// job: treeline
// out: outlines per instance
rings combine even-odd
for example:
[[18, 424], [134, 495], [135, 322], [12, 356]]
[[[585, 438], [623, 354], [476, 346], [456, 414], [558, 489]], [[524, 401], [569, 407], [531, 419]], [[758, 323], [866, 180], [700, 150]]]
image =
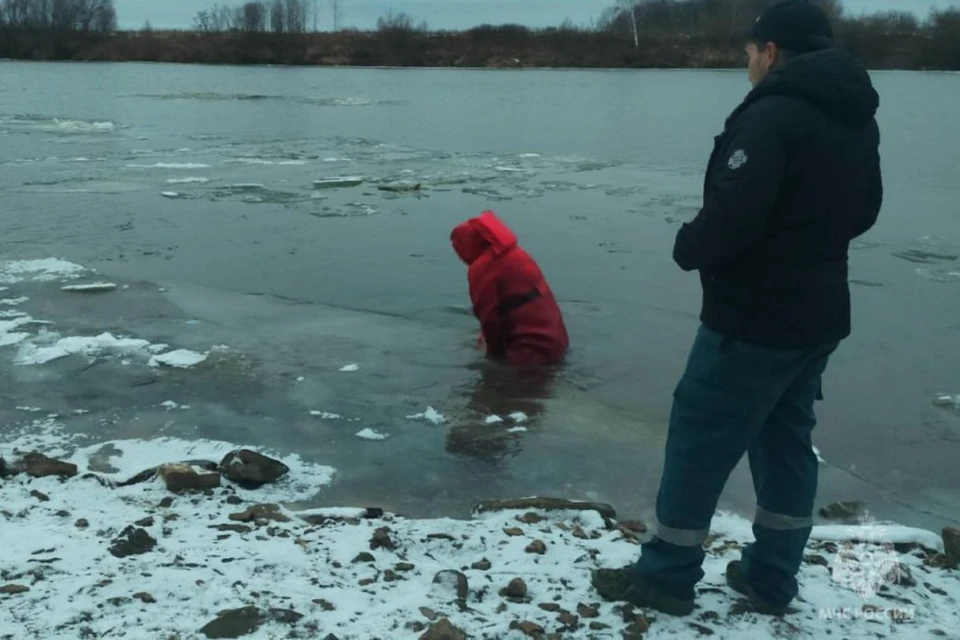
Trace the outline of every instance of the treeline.
[[209, 9], [200, 10], [194, 20], [194, 29], [201, 33], [216, 33], [233, 32], [252, 33], [301, 34], [307, 32], [312, 3], [307, 0], [273, 0], [265, 1], [247, 2], [238, 6], [218, 4]]
[[[375, 30], [338, 30], [316, 34], [312, 0], [259, 0], [237, 4], [218, 4], [197, 13], [192, 30], [157, 32], [150, 29], [113, 33], [117, 17], [111, 0], [0, 0], [0, 58], [247, 64], [478, 67], [728, 68], [743, 66], [743, 38], [768, 0], [638, 0], [633, 4], [621, 3], [605, 12], [597, 24], [585, 29], [566, 22], [557, 28], [533, 29], [518, 25], [482, 25], [462, 32], [432, 31], [405, 13], [389, 13], [380, 19]], [[839, 42], [875, 69], [960, 69], [960, 8], [935, 10], [922, 17], [906, 12], [885, 12], [856, 16], [846, 14], [840, 0], [816, 0], [832, 15]]]
[[19, 30], [42, 31], [52, 31], [64, 33], [95, 33], [104, 34], [114, 32], [117, 27], [117, 15], [113, 0], [1, 0], [0, 5], [0, 29], [7, 31]]

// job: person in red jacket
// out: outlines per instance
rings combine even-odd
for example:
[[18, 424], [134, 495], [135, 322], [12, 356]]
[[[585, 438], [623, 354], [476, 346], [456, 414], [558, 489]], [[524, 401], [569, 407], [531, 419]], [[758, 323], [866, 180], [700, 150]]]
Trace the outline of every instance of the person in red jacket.
[[514, 232], [491, 211], [487, 211], [459, 225], [452, 231], [451, 240], [454, 250], [468, 266], [468, 281], [474, 313], [481, 325], [481, 343], [485, 343], [487, 356], [517, 366], [539, 366], [560, 364], [568, 348], [569, 340], [560, 308], [537, 263], [518, 243]]

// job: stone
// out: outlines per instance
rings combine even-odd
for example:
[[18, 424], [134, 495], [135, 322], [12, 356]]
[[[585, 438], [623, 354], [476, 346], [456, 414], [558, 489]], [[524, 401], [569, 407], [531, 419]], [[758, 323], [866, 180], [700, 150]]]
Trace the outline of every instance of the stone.
[[603, 630], [611, 628], [609, 625], [596, 621], [591, 621], [588, 627], [592, 630]]
[[159, 467], [157, 473], [164, 482], [168, 490], [175, 492], [194, 490], [200, 490], [216, 488], [220, 486], [220, 474], [216, 472], [203, 471], [199, 473], [192, 465], [179, 464], [164, 464]]
[[572, 536], [581, 539], [588, 539], [587, 535], [580, 525], [575, 525], [571, 533]]
[[75, 527], [79, 529], [85, 529], [89, 527], [89, 521], [84, 518], [79, 518], [75, 523]]
[[50, 499], [48, 495], [44, 493], [37, 490], [31, 490], [30, 495], [36, 499], [41, 502], [48, 502]]
[[448, 618], [442, 618], [434, 622], [429, 627], [423, 634], [419, 636], [418, 640], [466, 640], [467, 636], [463, 631], [453, 625]]
[[4, 586], [0, 587], [0, 594], [11, 595], [15, 595], [27, 592], [30, 590], [27, 586], [15, 584], [9, 584]]
[[232, 532], [242, 534], [250, 533], [253, 529], [249, 526], [240, 524], [219, 524], [215, 525], [208, 525], [208, 528], [226, 532]]
[[944, 545], [944, 555], [947, 566], [954, 568], [960, 568], [960, 528], [954, 527], [947, 527], [942, 530], [942, 537]]
[[710, 636], [715, 634], [714, 630], [708, 627], [695, 622], [687, 622], [688, 626], [698, 632], [700, 636]]
[[367, 552], [361, 552], [350, 562], [354, 563], [372, 563], [376, 561], [376, 559], [371, 553]]
[[160, 502], [158, 506], [160, 508], [171, 508], [174, 502], [174, 497], [168, 496], [163, 498]]
[[0, 479], [5, 479], [14, 475], [19, 471], [9, 466], [6, 462], [4, 458], [0, 455]]
[[599, 611], [596, 607], [588, 605], [583, 603], [579, 603], [577, 607], [577, 611], [578, 615], [584, 618], [595, 618], [599, 617]]
[[524, 580], [518, 577], [511, 580], [503, 592], [504, 596], [512, 598], [524, 598], [527, 594], [527, 586]]
[[134, 522], [134, 525], [141, 527], [150, 527], [155, 524], [154, 519], [151, 515], [140, 520]]
[[377, 581], [376, 578], [364, 578], [366, 579], [361, 579], [358, 583], [359, 586], [364, 587], [374, 584]]
[[456, 539], [453, 535], [445, 533], [432, 533], [425, 536], [429, 540], [443, 540], [456, 541]]
[[418, 620], [410, 621], [405, 624], [405, 628], [410, 630], [415, 633], [423, 631], [427, 627], [424, 623]]
[[475, 570], [486, 571], [490, 569], [492, 565], [488, 559], [484, 558], [482, 560], [472, 563], [471, 568]]
[[23, 463], [24, 469], [28, 475], [35, 477], [41, 477], [56, 476], [68, 478], [77, 475], [79, 469], [75, 464], [50, 458], [37, 452], [32, 452], [25, 455], [23, 459]]
[[225, 500], [226, 503], [232, 505], [238, 505], [243, 503], [243, 500], [239, 496], [233, 495], [229, 495]]
[[237, 609], [221, 611], [216, 618], [200, 629], [200, 633], [209, 638], [239, 638], [254, 633], [264, 624], [268, 622], [275, 622], [285, 624], [296, 624], [304, 615], [292, 610], [282, 609], [263, 610], [253, 606], [248, 606]]
[[282, 462], [248, 449], [239, 449], [229, 453], [223, 458], [218, 466], [220, 473], [229, 480], [246, 489], [255, 489], [269, 483], [274, 483], [290, 471], [289, 467]]
[[290, 518], [283, 514], [277, 504], [259, 504], [253, 506], [242, 512], [232, 514], [228, 515], [230, 520], [241, 522], [254, 522], [258, 520], [263, 520], [279, 522], [289, 522]]
[[370, 541], [370, 549], [375, 550], [380, 548], [384, 548], [390, 550], [396, 550], [396, 545], [389, 535], [391, 531], [388, 527], [381, 527], [376, 529]]
[[437, 573], [432, 580], [433, 584], [440, 585], [452, 591], [458, 601], [465, 602], [468, 596], [469, 590], [469, 584], [467, 578], [462, 572], [453, 570], [444, 570]]
[[133, 595], [133, 598], [137, 599], [146, 604], [156, 603], [156, 599], [150, 594], [146, 592], [138, 592]]
[[70, 512], [65, 510], [58, 510], [55, 514], [57, 517], [66, 518], [70, 517]]
[[817, 554], [809, 554], [804, 556], [804, 561], [809, 564], [818, 565], [826, 567], [829, 567], [829, 562], [826, 558], [821, 555]]
[[865, 506], [863, 502], [859, 501], [850, 501], [846, 502], [838, 502], [832, 503], [821, 508], [818, 513], [822, 517], [829, 520], [836, 520], [849, 521], [856, 520], [863, 512]]
[[648, 529], [646, 525], [642, 521], [636, 520], [628, 520], [619, 522], [619, 526], [635, 533], [640, 534], [646, 533]]
[[[637, 638], [642, 638], [642, 634], [647, 632], [650, 627], [651, 620], [647, 618], [641, 613], [638, 613], [635, 617], [634, 621], [624, 630], [624, 637]], [[627, 636], [626, 633], [633, 633], [633, 636]]]
[[561, 608], [559, 604], [555, 603], [539, 603], [538, 606], [541, 609], [548, 612], [558, 612]]
[[328, 612], [333, 611], [336, 609], [335, 605], [324, 599], [315, 599], [311, 602], [320, 606], [323, 611]]
[[582, 510], [597, 511], [602, 517], [616, 519], [616, 513], [612, 506], [602, 503], [575, 501], [546, 497], [521, 498], [520, 499], [487, 501], [479, 504], [473, 510], [478, 513], [493, 511], [514, 510], [529, 510], [533, 509], [545, 511], [560, 510]]
[[563, 611], [557, 618], [560, 623], [568, 630], [576, 630], [579, 626], [579, 617], [569, 612]]
[[537, 539], [526, 546], [525, 551], [528, 553], [535, 553], [541, 555], [545, 554], [546, 550], [546, 544], [541, 540]]
[[437, 612], [427, 607], [420, 607], [419, 609], [420, 613], [430, 621], [434, 621], [440, 616]]
[[542, 626], [530, 621], [522, 621], [514, 620], [509, 624], [509, 629], [514, 630], [518, 630], [528, 637], [540, 637], [545, 632]]
[[514, 537], [520, 536], [524, 535], [524, 531], [522, 529], [515, 527], [508, 528], [504, 528], [503, 530], [506, 535]]
[[[299, 515], [299, 518], [311, 525], [321, 526], [329, 524], [338, 523], [359, 524], [359, 519], [354, 517], [349, 517], [337, 515], [328, 515], [323, 513], [313, 514], [307, 514]], [[384, 517], [384, 511], [380, 508], [364, 508], [364, 512], [360, 516], [360, 518], [367, 519], [378, 519]]]
[[393, 582], [405, 579], [402, 578], [396, 573], [392, 570], [388, 569], [384, 571], [383, 578], [385, 582]]
[[149, 535], [145, 529], [128, 526], [121, 533], [117, 538], [112, 541], [109, 552], [117, 558], [122, 558], [133, 555], [138, 555], [146, 553], [152, 550], [157, 544], [156, 540]]
[[411, 563], [405, 562], [399, 562], [394, 567], [396, 571], [407, 572], [415, 569], [415, 565]]
[[534, 512], [528, 512], [519, 517], [515, 518], [520, 522], [531, 525], [536, 524], [544, 520], [545, 518]]

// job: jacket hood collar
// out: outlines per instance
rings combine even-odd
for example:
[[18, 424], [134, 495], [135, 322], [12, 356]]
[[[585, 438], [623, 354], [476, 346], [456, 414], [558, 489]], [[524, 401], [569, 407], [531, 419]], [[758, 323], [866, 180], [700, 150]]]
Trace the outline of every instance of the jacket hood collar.
[[775, 95], [792, 96], [807, 101], [837, 120], [849, 126], [858, 127], [866, 125], [875, 115], [879, 106], [879, 97], [865, 68], [850, 54], [840, 49], [832, 48], [796, 56], [781, 68], [774, 70], [750, 92], [744, 101], [732, 114], [728, 122], [760, 98]]

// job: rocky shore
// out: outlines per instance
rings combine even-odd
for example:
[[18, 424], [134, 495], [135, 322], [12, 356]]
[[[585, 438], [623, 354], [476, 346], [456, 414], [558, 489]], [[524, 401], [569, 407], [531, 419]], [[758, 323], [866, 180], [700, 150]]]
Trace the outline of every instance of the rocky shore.
[[[611, 506], [543, 497], [479, 503], [469, 519], [412, 520], [375, 507], [297, 511], [279, 497], [296, 482], [300, 467], [294, 459], [276, 459], [249, 449], [232, 450], [214, 460], [168, 460], [134, 473], [110, 466], [123, 460], [124, 443], [75, 450], [51, 445], [44, 451], [22, 449], [17, 441], [0, 464], [0, 548], [0, 638], [156, 638], [164, 640], [215, 638], [425, 639], [500, 638], [824, 637], [865, 638], [950, 636], [960, 625], [960, 532], [948, 528], [943, 534], [869, 524], [816, 528], [801, 576], [802, 596], [785, 619], [761, 617], [723, 583], [722, 570], [751, 536], [748, 521], [722, 513], [715, 520], [696, 612], [690, 618], [675, 618], [601, 600], [588, 581], [593, 568], [621, 566], [635, 559], [648, 530], [642, 522], [622, 520]], [[825, 507], [823, 515], [848, 521], [858, 515], [860, 504]], [[158, 444], [153, 458], [159, 463], [168, 453]]]

